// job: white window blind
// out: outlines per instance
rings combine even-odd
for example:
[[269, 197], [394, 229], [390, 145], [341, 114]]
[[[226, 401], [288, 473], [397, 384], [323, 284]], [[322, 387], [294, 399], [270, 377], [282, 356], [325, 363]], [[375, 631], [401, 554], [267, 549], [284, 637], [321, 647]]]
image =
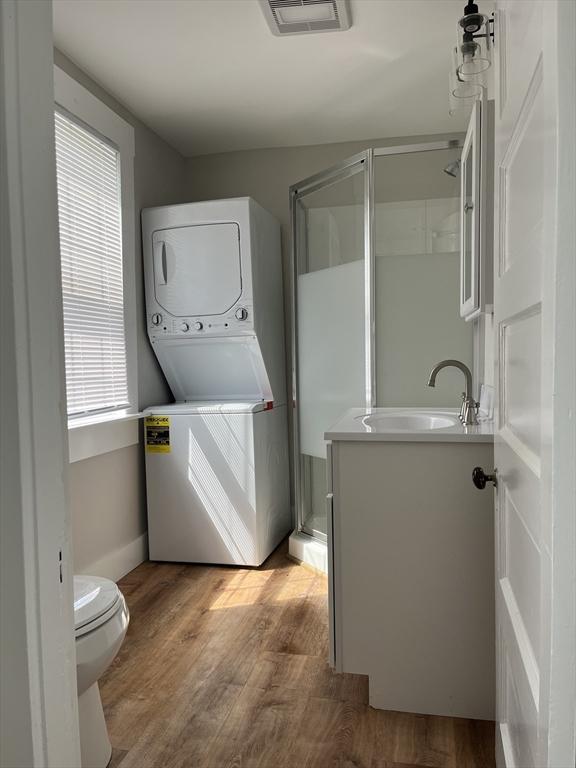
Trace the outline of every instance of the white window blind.
[[118, 150], [63, 114], [56, 112], [55, 119], [57, 176], [64, 321], [67, 403], [69, 416], [122, 408], [129, 406], [124, 314], [120, 182], [120, 158]]

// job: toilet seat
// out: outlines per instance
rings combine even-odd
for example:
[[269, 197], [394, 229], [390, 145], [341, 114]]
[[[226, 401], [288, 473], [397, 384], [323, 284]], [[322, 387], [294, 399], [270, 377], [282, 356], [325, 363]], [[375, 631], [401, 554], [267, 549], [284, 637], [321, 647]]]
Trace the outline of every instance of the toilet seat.
[[86, 575], [74, 576], [74, 603], [75, 637], [80, 637], [96, 629], [109, 620], [121, 608], [120, 592], [116, 584], [112, 580]]

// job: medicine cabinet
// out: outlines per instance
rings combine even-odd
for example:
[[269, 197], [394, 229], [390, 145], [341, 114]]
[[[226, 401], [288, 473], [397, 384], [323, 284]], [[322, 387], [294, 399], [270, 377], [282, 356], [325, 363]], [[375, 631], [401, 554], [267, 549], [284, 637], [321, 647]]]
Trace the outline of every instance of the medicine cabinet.
[[480, 313], [492, 312], [493, 192], [493, 102], [482, 100], [474, 104], [461, 156], [460, 237], [460, 315], [467, 321], [477, 318]]

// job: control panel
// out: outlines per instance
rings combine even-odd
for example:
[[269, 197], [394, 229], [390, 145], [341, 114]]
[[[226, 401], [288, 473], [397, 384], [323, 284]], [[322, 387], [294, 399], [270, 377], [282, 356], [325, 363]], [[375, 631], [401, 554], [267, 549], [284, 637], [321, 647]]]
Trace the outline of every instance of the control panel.
[[149, 333], [152, 338], [159, 338], [165, 336], [173, 336], [224, 335], [233, 335], [238, 333], [253, 332], [253, 308], [251, 302], [242, 302], [241, 306], [237, 306], [224, 315], [203, 317], [177, 318], [157, 312], [148, 316]]

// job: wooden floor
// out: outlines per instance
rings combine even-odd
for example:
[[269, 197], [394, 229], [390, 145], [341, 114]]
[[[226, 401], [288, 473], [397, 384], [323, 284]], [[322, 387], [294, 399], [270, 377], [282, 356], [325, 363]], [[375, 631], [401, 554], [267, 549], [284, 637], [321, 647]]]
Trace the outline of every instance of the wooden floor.
[[439, 768], [492, 768], [494, 727], [482, 722], [374, 710], [367, 705], [367, 679], [362, 676], [332, 673], [327, 664], [327, 603], [325, 578], [289, 561], [283, 544], [259, 570], [188, 565], [144, 563], [119, 582], [131, 612], [129, 632], [119, 655], [101, 683], [101, 692], [114, 751], [111, 765], [115, 768], [332, 768], [411, 768], [418, 765]]

